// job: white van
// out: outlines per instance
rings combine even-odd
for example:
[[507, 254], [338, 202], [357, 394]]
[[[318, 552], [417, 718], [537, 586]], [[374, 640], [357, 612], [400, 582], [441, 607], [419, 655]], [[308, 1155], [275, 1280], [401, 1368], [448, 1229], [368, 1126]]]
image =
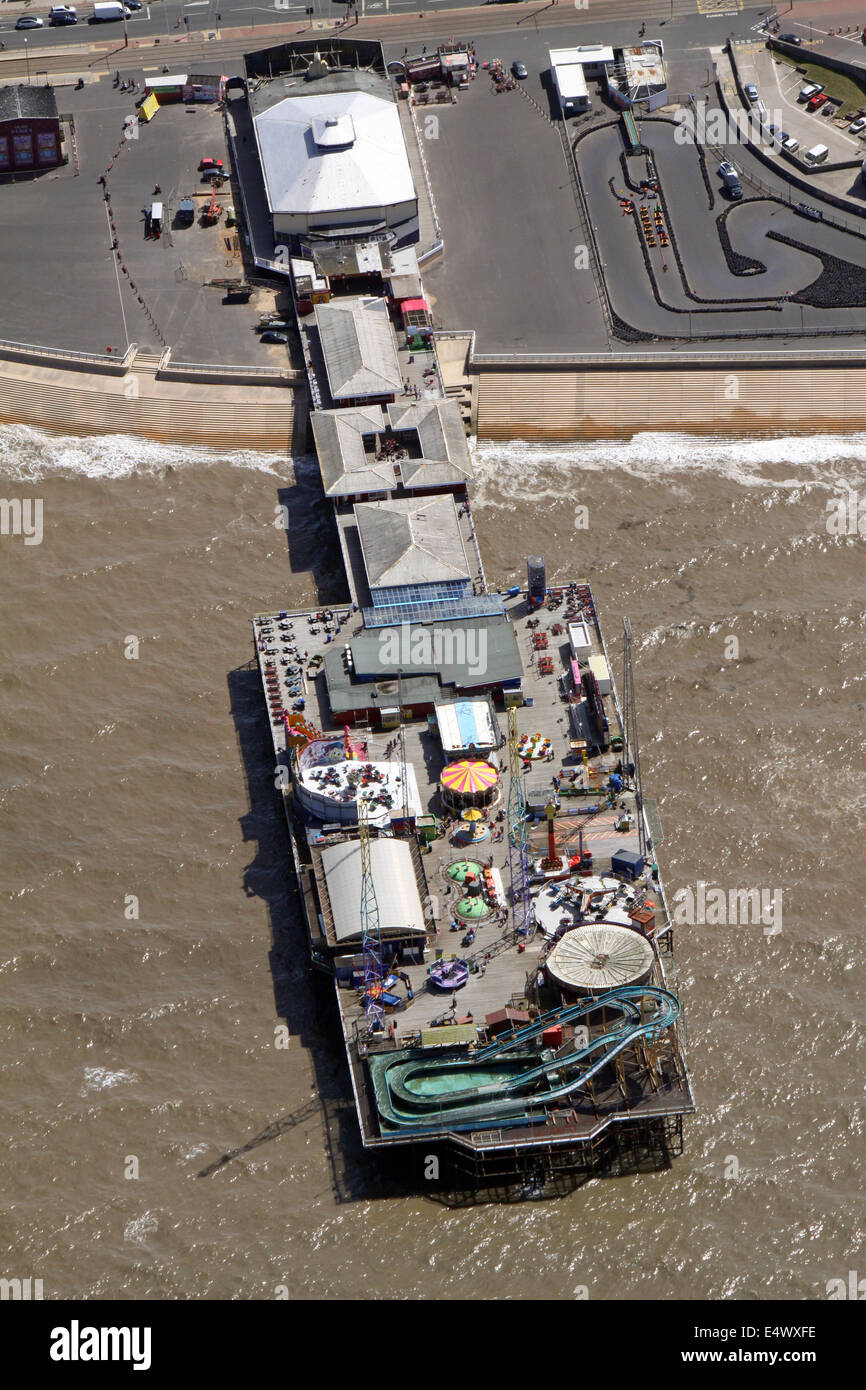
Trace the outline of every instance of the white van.
[[807, 151], [804, 157], [806, 163], [812, 165], [821, 163], [827, 160], [830, 151], [826, 145], [819, 144]]
[[753, 111], [757, 118], [758, 122], [762, 125], [766, 124], [768, 119], [768, 114], [767, 109], [763, 101], [759, 99], [753, 104]]

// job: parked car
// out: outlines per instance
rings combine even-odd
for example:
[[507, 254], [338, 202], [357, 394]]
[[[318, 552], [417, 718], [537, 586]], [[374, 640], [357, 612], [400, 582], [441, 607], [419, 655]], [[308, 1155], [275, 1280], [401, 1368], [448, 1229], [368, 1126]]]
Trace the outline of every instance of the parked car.
[[793, 137], [788, 137], [783, 142], [783, 147], [787, 152], [792, 154], [799, 150], [799, 141]]
[[802, 45], [802, 38], [794, 33], [783, 33], [778, 36], [780, 40], [795, 45]]
[[860, 134], [866, 127], [866, 116], [855, 119], [849, 127], [849, 134]]
[[806, 104], [806, 108], [808, 112], [817, 112], [821, 107], [825, 105], [828, 100], [828, 96], [825, 92], [821, 91], [810, 98]]
[[512, 65], [512, 72], [515, 78], [524, 79], [528, 77], [528, 71], [524, 63], [518, 60], [515, 60]]
[[260, 341], [266, 343], [287, 344], [288, 340], [286, 334], [269, 330], [261, 334]]
[[17, 30], [40, 28], [44, 25], [43, 19], [39, 17], [28, 15], [23, 15], [16, 21], [15, 28]]
[[719, 172], [730, 198], [735, 201], [743, 198], [743, 191], [739, 181], [738, 173], [734, 165], [728, 161], [723, 161], [719, 166]]
[[200, 160], [199, 171], [203, 173], [222, 173], [224, 166], [222, 159], [206, 157]]
[[54, 27], [77, 24], [78, 20], [77, 15], [71, 11], [53, 11], [49, 16], [49, 25]]
[[259, 325], [258, 330], [263, 333], [272, 331], [283, 332], [288, 330], [290, 326], [288, 322], [276, 319], [267, 321], [267, 323]]
[[798, 101], [804, 102], [823, 90], [822, 84], [818, 83], [807, 83], [800, 91], [798, 95]]
[[755, 102], [758, 98], [758, 89], [755, 83], [748, 83], [745, 87], [745, 93], [750, 102]]

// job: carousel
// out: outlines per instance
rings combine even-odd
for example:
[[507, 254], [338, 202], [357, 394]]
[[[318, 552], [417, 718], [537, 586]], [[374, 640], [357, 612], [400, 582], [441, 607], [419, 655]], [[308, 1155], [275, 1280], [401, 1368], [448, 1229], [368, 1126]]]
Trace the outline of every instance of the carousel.
[[459, 839], [466, 844], [472, 844], [482, 842], [490, 838], [491, 830], [484, 818], [484, 813], [476, 807], [471, 807], [462, 812], [461, 819], [463, 823], [459, 831]]
[[499, 773], [489, 762], [478, 759], [463, 759], [447, 765], [443, 770], [440, 780], [440, 793], [443, 804], [452, 811], [462, 813], [471, 809], [483, 811], [497, 803], [499, 799]]

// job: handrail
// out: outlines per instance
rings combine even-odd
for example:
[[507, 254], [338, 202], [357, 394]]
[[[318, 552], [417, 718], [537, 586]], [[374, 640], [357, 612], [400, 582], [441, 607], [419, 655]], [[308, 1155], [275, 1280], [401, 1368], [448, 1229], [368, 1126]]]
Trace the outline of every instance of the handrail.
[[[797, 360], [805, 366], [819, 366], [823, 364], [866, 365], [866, 348], [825, 349], [817, 348], [769, 349], [762, 352], [732, 349], [726, 352], [699, 352], [691, 348], [678, 352], [670, 351], [576, 353], [494, 354], [487, 353], [473, 354], [470, 359], [471, 366], [499, 366], [512, 367], [560, 365], [570, 367], [587, 367], [602, 366], [607, 369], [635, 365], [647, 367], [672, 366], [683, 368], [707, 366], [722, 366], [732, 362], [752, 363], [771, 369], [782, 359], [789, 363]], [[800, 332], [791, 331], [789, 336], [801, 336]], [[838, 337], [839, 329], [828, 330]], [[851, 329], [852, 334], [863, 331]], [[813, 337], [816, 331], [810, 330]]]
[[45, 345], [21, 343], [10, 340], [0, 339], [0, 357], [7, 351], [12, 352], [54, 357], [79, 362], [89, 362], [120, 367], [126, 367], [131, 363], [138, 350], [138, 344], [130, 344], [123, 355], [106, 353], [102, 354], [70, 349], [64, 349]]
[[[410, 101], [408, 108], [415, 135], [417, 148], [423, 171], [433, 219], [433, 227], [438, 249], [442, 247], [443, 240], [429, 173], [413, 108]], [[429, 256], [436, 247], [426, 254]]]
[[257, 377], [272, 377], [277, 376], [281, 378], [303, 380], [303, 373], [294, 368], [252, 366], [239, 364], [231, 365], [185, 362], [173, 358], [169, 364], [159, 367], [160, 375], [170, 374], [174, 371], [191, 371], [216, 375], [239, 375]]

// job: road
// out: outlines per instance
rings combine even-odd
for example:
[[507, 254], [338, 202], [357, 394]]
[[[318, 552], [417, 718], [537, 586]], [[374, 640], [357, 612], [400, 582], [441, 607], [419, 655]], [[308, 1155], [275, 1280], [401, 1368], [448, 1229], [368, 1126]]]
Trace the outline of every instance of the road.
[[[201, 53], [204, 35], [207, 48], [231, 55], [292, 35], [310, 35], [331, 30], [350, 12], [344, 3], [312, 0], [309, 7], [302, 3], [250, 4], [248, 0], [155, 0], [128, 18], [125, 27], [119, 23], [95, 25], [85, 22], [92, 6], [79, 2], [80, 24], [55, 29], [47, 27], [48, 4], [0, 2], [0, 37], [7, 47], [0, 57], [0, 66], [24, 55], [43, 70], [58, 63], [61, 70], [72, 71], [78, 51], [90, 47], [135, 51], [138, 47], [183, 48], [193, 57]], [[603, 15], [582, 0], [541, 0], [537, 3], [494, 3], [483, 5], [464, 0], [357, 0], [357, 22], [350, 22], [344, 32], [352, 36], [380, 36], [385, 43], [447, 38], [455, 33], [469, 37], [527, 26], [575, 29], [575, 42], [615, 37], [620, 41], [637, 40], [640, 24], [646, 22], [650, 34], [668, 32], [678, 47], [721, 42], [731, 29], [748, 34], [767, 7], [738, 10], [735, 0], [608, 0]], [[18, 32], [13, 25], [24, 14], [44, 18], [45, 28]]]

